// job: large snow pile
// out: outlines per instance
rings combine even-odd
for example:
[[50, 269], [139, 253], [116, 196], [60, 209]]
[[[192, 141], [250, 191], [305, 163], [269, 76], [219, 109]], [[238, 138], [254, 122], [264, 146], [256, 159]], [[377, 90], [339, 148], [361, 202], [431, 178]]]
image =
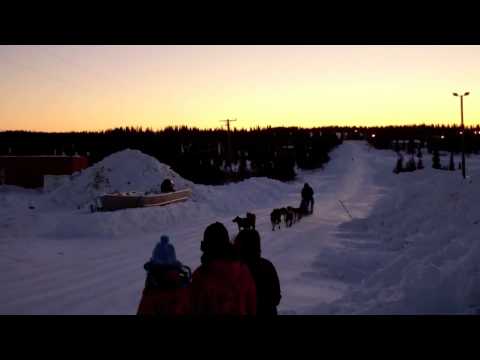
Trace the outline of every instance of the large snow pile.
[[46, 196], [57, 206], [84, 207], [93, 202], [96, 197], [109, 192], [159, 192], [161, 183], [164, 179], [168, 178], [174, 181], [176, 189], [188, 188], [192, 189], [192, 201], [208, 206], [214, 212], [233, 212], [246, 209], [259, 202], [269, 203], [278, 199], [289, 186], [282, 182], [266, 178], [252, 178], [238, 183], [219, 186], [197, 185], [183, 178], [169, 167], [152, 157], [137, 150], [128, 149], [112, 154], [93, 166], [72, 175], [70, 180]]
[[[27, 237], [32, 235], [53, 238], [81, 238], [135, 236], [142, 233], [158, 233], [168, 227], [184, 226], [187, 224], [200, 223], [204, 224], [220, 215], [235, 217], [261, 205], [272, 206], [289, 193], [292, 185], [266, 178], [254, 178], [238, 183], [219, 186], [197, 185], [183, 178], [169, 167], [152, 157], [137, 150], [128, 149], [110, 155], [98, 163], [80, 172], [74, 173], [63, 185], [51, 192], [27, 191], [14, 187], [0, 187], [4, 189], [0, 194], [0, 208], [5, 210], [6, 216], [0, 218], [0, 227], [6, 228], [5, 236]], [[159, 192], [161, 183], [166, 178], [173, 179], [176, 189], [188, 188], [192, 189], [192, 196], [188, 201], [167, 206], [135, 209], [128, 209], [90, 214], [89, 207], [98, 196], [115, 191], [128, 192]]]
[[160, 192], [160, 185], [164, 179], [168, 178], [173, 180], [177, 189], [188, 187], [192, 187], [191, 183], [181, 177], [168, 166], [159, 162], [154, 158], [143, 153], [138, 150], [128, 149], [112, 154], [96, 164], [82, 171], [76, 173], [71, 176], [70, 180], [54, 191], [48, 196], [57, 204], [80, 207], [90, 204], [97, 197], [105, 193], [118, 191], [123, 192], [135, 191], [140, 192], [145, 191]]
[[[344, 297], [330, 304], [323, 304], [312, 309], [309, 313], [360, 314], [421, 314], [444, 313], [478, 313], [480, 309], [480, 242], [478, 236], [480, 228], [480, 189], [475, 181], [462, 179], [459, 171], [451, 172], [434, 170], [428, 167], [417, 172], [385, 176], [384, 183], [388, 183], [391, 190], [368, 218], [351, 221], [339, 227], [339, 243], [323, 251], [314, 266], [325, 275], [351, 284], [351, 288]], [[469, 170], [474, 179], [480, 179], [475, 160]]]

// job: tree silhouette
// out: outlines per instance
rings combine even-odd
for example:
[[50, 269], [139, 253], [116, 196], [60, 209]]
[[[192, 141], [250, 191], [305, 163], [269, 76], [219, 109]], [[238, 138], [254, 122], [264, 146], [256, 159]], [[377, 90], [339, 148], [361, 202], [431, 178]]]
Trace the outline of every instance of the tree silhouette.
[[432, 163], [432, 167], [435, 169], [441, 169], [441, 166], [439, 152], [436, 148], [433, 152]]
[[422, 158], [418, 158], [417, 169], [422, 169], [424, 168], [422, 160]]
[[454, 159], [453, 151], [451, 151], [450, 154], [450, 159], [449, 168], [447, 168], [451, 171], [454, 171], [455, 170]]
[[403, 156], [401, 154], [397, 154], [399, 155], [397, 159], [396, 165], [394, 169], [394, 173], [398, 174], [403, 171], [404, 171], [403, 164]]
[[413, 154], [412, 155], [407, 163], [405, 171], [415, 171], [416, 169], [416, 165], [415, 160]]

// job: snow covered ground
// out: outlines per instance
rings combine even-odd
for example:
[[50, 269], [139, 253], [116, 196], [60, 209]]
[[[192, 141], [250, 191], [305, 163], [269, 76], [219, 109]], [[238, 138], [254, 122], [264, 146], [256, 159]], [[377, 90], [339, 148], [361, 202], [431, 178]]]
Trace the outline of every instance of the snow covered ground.
[[[480, 223], [480, 189], [476, 184], [480, 176], [480, 159], [473, 156], [467, 159], [469, 180], [463, 182], [460, 172], [431, 170], [431, 156], [424, 154], [425, 169], [410, 173], [392, 174], [397, 155], [391, 151], [378, 151], [359, 141], [347, 141], [331, 153], [331, 160], [323, 170], [301, 172], [296, 181], [287, 184], [262, 177], [223, 186], [196, 185], [184, 180], [167, 166], [136, 150], [126, 150], [112, 155], [92, 167], [74, 175], [65, 185], [49, 193], [0, 185], [0, 314], [135, 314], [145, 279], [143, 267], [161, 234], [169, 234], [180, 260], [194, 269], [199, 265], [201, 237], [206, 226], [215, 221], [224, 222], [233, 237], [238, 232], [232, 218], [250, 211], [257, 215], [257, 227], [262, 237], [263, 256], [274, 262], [280, 277], [283, 297], [279, 309], [282, 314], [429, 313], [476, 313], [480, 308], [480, 246], [475, 233]], [[193, 189], [192, 200], [167, 206], [91, 214], [87, 207], [93, 198], [105, 191], [148, 191], [156, 189], [166, 176], [174, 179], [177, 189], [187, 186]], [[307, 180], [315, 190], [315, 213], [292, 227], [271, 232], [269, 213], [275, 207], [299, 204], [301, 187]], [[345, 204], [354, 219], [350, 219], [338, 200]]]

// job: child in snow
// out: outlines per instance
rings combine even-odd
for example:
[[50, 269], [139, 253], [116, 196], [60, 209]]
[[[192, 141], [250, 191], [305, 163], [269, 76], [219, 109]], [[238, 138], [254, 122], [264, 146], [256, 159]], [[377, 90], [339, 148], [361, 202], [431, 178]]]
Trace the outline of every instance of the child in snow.
[[185, 315], [191, 313], [189, 294], [189, 287], [191, 276], [191, 272], [189, 268], [181, 263], [177, 260], [174, 247], [169, 242], [168, 236], [163, 235], [160, 242], [155, 246], [151, 259], [144, 265], [147, 275], [141, 301], [137, 313], [139, 315], [162, 315], [166, 316], [179, 315]]

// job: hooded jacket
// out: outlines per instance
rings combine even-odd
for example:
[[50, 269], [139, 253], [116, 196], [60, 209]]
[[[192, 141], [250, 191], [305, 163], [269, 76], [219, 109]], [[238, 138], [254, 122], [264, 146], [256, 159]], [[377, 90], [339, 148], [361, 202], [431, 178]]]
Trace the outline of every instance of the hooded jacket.
[[170, 316], [191, 314], [191, 311], [189, 294], [190, 270], [184, 266], [176, 259], [175, 248], [169, 242], [169, 237], [164, 235], [154, 248], [151, 259], [143, 266], [147, 272], [145, 284], [137, 314], [142, 315], [157, 315]]
[[257, 315], [261, 316], [265, 315], [269, 316], [273, 315], [277, 315], [277, 306], [279, 305], [281, 298], [281, 294], [279, 278], [274, 265], [267, 259], [260, 257], [255, 259], [247, 260], [246, 262], [256, 285]]
[[145, 283], [145, 287], [142, 294], [142, 298], [139, 305], [137, 315], [156, 315], [167, 316], [186, 315], [191, 314], [190, 300], [187, 275], [183, 273], [179, 267], [175, 266], [168, 266], [153, 264], [149, 262], [144, 266], [148, 273]]

